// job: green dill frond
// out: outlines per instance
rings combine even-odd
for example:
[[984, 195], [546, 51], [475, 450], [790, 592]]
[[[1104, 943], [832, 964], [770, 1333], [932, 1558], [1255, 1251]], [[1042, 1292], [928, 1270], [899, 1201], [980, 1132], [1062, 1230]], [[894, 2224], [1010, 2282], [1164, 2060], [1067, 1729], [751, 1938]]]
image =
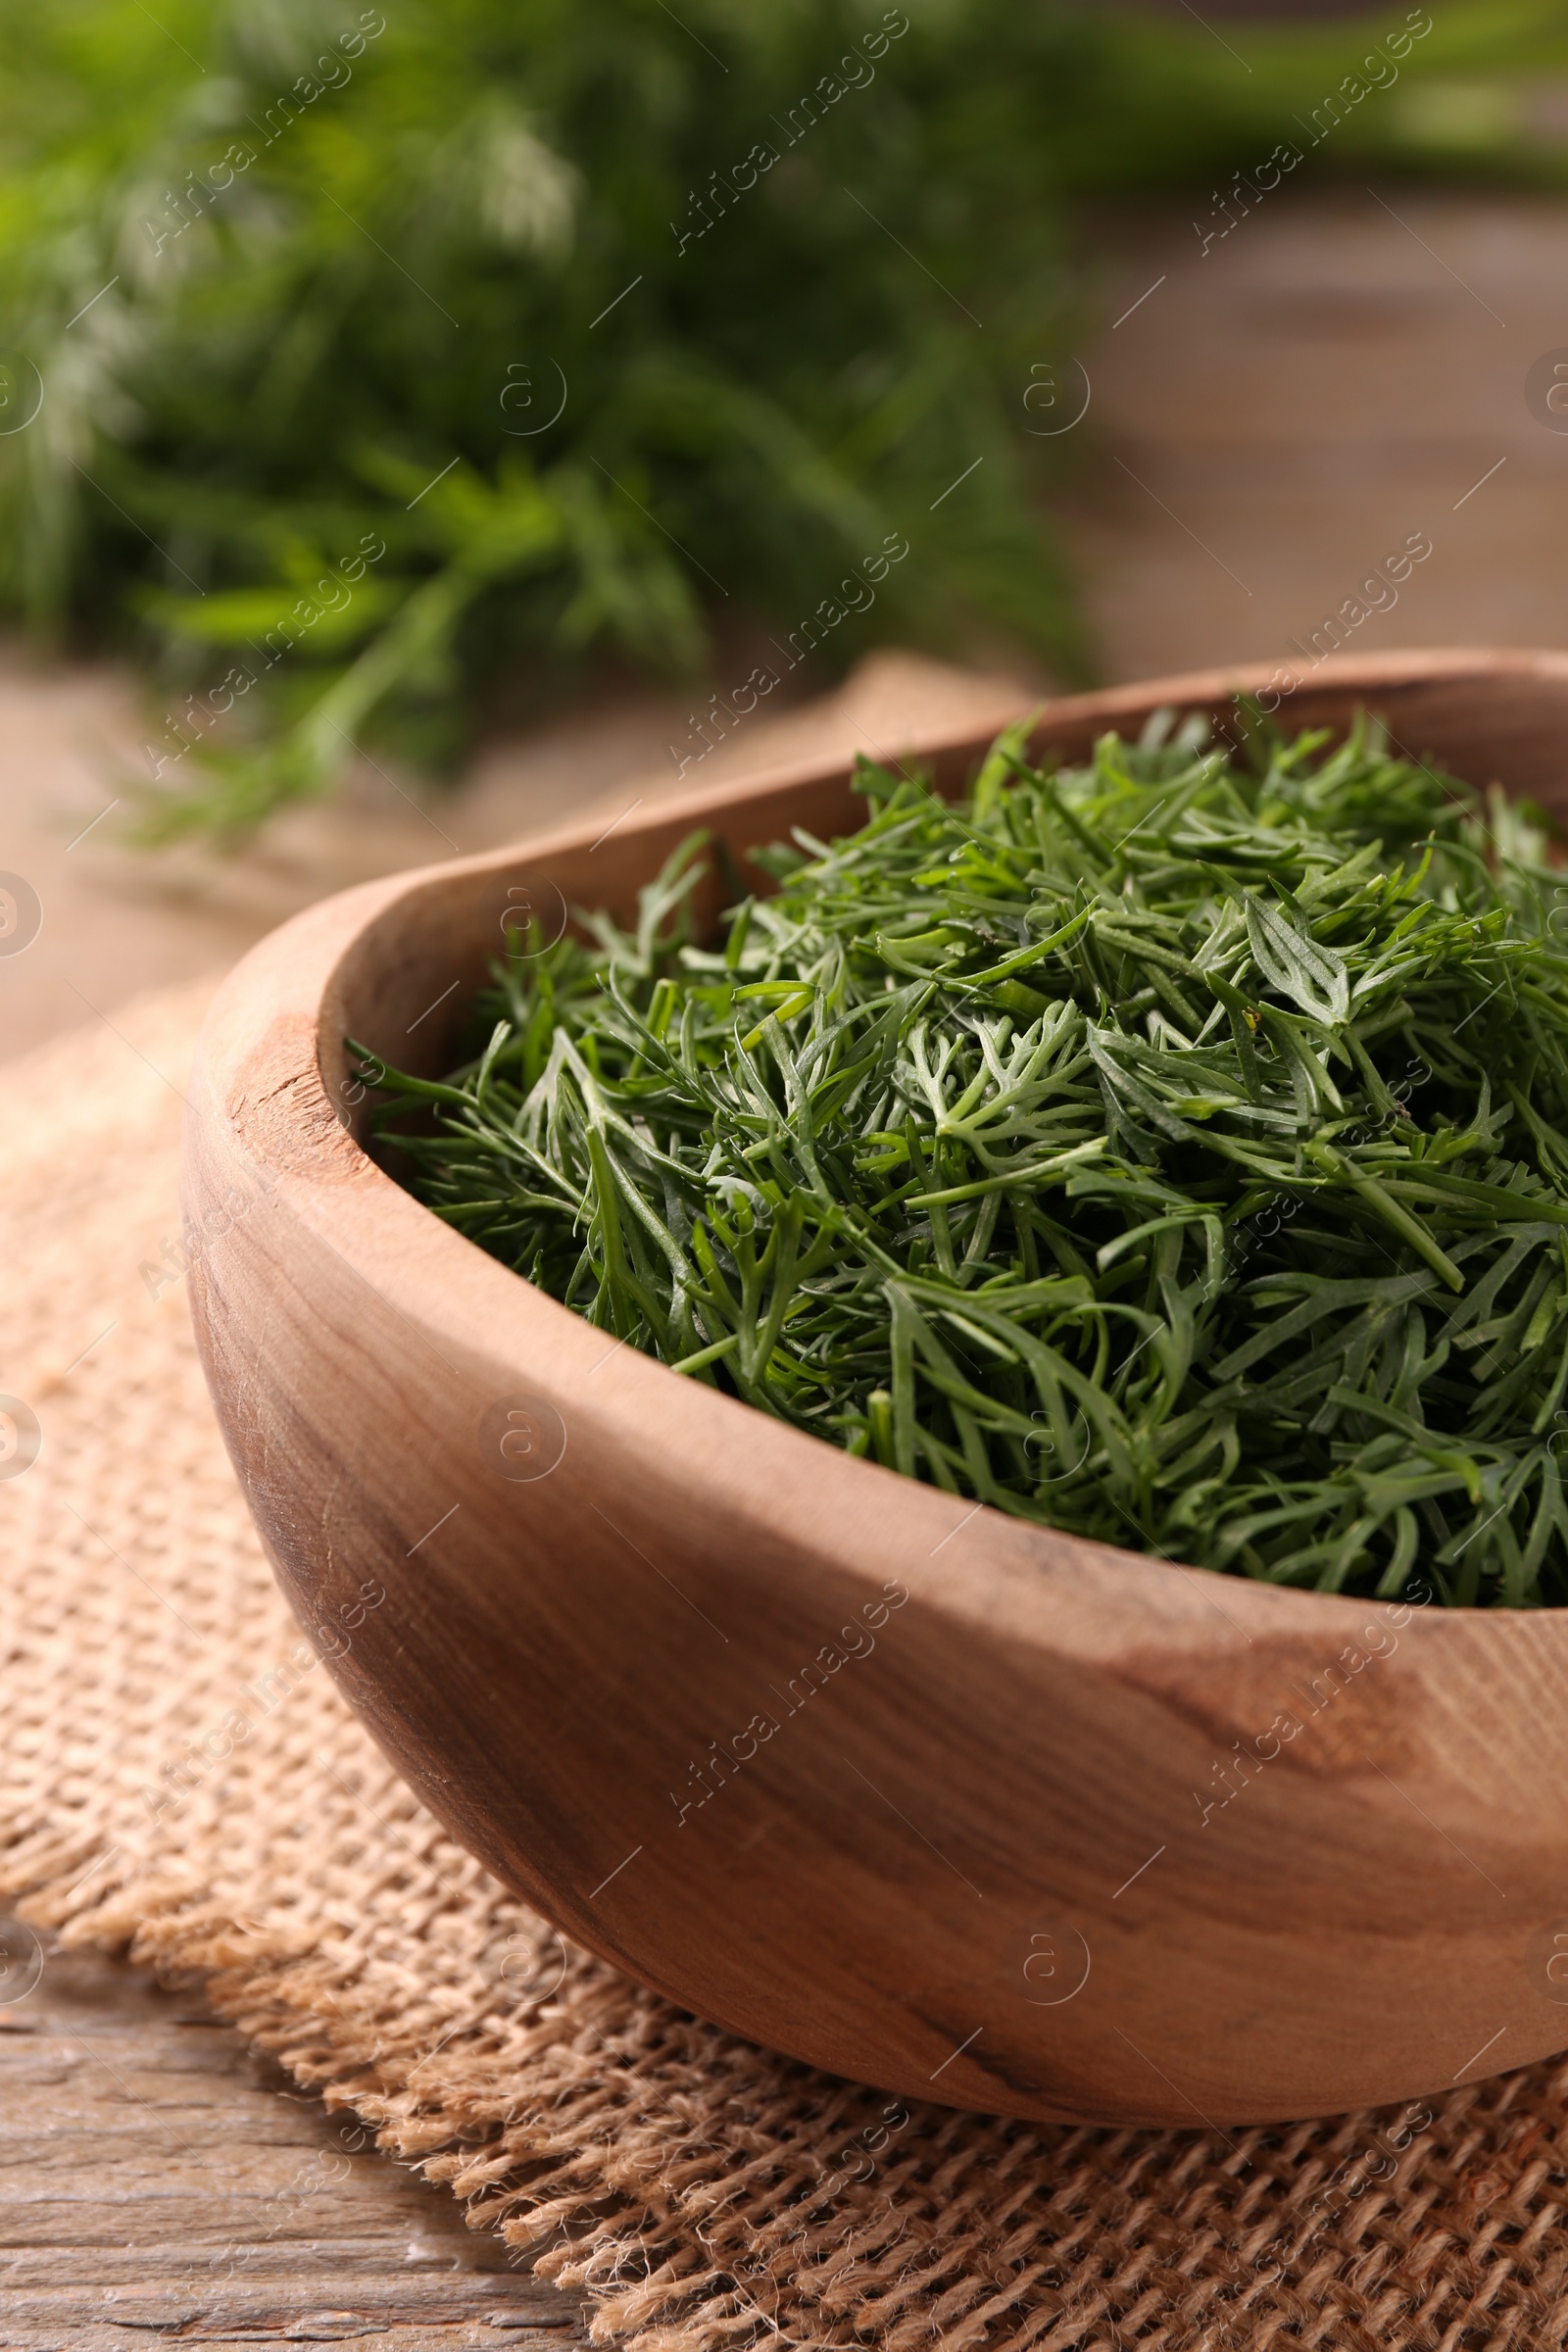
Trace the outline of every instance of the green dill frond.
[[869, 819], [848, 839], [758, 852], [780, 888], [732, 911], [717, 942], [696, 941], [687, 909], [703, 852], [688, 842], [646, 892], [635, 936], [605, 921], [537, 955], [519, 938], [476, 1010], [473, 1054], [439, 1091], [389, 1071], [378, 1124], [419, 1199], [463, 1233], [620, 1340], [857, 1454], [1031, 1520], [1206, 1567], [1312, 1589], [1519, 1606], [1568, 1602], [1568, 1521], [1559, 1457], [1568, 1434], [1568, 945], [1558, 935], [1568, 889], [1534, 819], [1401, 759], [1363, 721], [1343, 745], [1254, 736], [1251, 760], [1164, 712], [1135, 745], [1106, 736], [1089, 765], [1053, 772], [1023, 758], [1021, 729], [1002, 736], [966, 804], [861, 762]]

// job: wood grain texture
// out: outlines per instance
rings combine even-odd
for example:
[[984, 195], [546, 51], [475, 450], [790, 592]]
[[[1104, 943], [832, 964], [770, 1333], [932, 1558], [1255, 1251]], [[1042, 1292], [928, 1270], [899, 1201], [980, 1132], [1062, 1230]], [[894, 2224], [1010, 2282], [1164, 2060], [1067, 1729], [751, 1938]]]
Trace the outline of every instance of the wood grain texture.
[[[17, 2352], [117, 2352], [153, 2338], [215, 2347], [353, 2340], [367, 2352], [430, 2352], [524, 2344], [565, 2352], [585, 2341], [576, 2299], [527, 2278], [494, 2238], [468, 2230], [453, 2196], [377, 2154], [351, 2113], [330, 2114], [212, 2014], [196, 1991], [161, 1988], [147, 1973], [91, 1954], [50, 1951], [29, 1996], [0, 2009], [0, 2344]], [[33, 1942], [29, 1930], [0, 1922], [10, 1955]]]
[[[191, 1091], [186, 1213], [203, 1234], [191, 1298], [218, 1414], [282, 1585], [321, 1643], [367, 1575], [389, 1596], [333, 1670], [375, 1736], [454, 1835], [569, 1933], [683, 2005], [818, 2065], [906, 2092], [1013, 2114], [1172, 2124], [1284, 2119], [1420, 2094], [1568, 2042], [1546, 1968], [1568, 1900], [1568, 1618], [1420, 1611], [1254, 1586], [1038, 1530], [896, 1477], [620, 1348], [427, 1214], [359, 1149], [343, 1038], [436, 1068], [517, 893], [629, 912], [639, 884], [696, 822], [737, 856], [798, 823], [825, 835], [858, 821], [846, 768], [825, 762], [660, 807], [598, 840], [582, 830], [366, 887], [308, 911], [251, 953], [214, 1004]], [[1397, 744], [1473, 779], [1562, 801], [1568, 657], [1445, 653], [1344, 662], [1286, 701], [1286, 721], [1343, 726], [1362, 702], [1385, 714]], [[1172, 679], [1049, 705], [1036, 740], [1071, 756], [1162, 704], [1214, 710], [1269, 675], [1255, 668]], [[956, 790], [985, 746], [948, 739], [909, 747]]]

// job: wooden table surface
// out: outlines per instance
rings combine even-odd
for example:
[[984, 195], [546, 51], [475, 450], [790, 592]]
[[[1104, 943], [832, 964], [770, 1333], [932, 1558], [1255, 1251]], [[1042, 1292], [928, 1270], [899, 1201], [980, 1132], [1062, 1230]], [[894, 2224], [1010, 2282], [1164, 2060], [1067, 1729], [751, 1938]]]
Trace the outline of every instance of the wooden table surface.
[[[1568, 478], [1568, 431], [1549, 428], [1527, 394], [1532, 368], [1568, 345], [1560, 293], [1568, 208], [1559, 196], [1481, 195], [1352, 179], [1338, 187], [1283, 185], [1205, 252], [1193, 225], [1208, 226], [1206, 201], [1145, 203], [1106, 212], [1100, 229], [1102, 324], [1084, 353], [1094, 400], [1082, 426], [1069, 538], [1102, 677], [1119, 682], [1243, 660], [1310, 664], [1324, 620], [1359, 600], [1366, 616], [1342, 633], [1348, 655], [1420, 646], [1558, 647], [1568, 640], [1568, 569], [1561, 561], [1561, 514]], [[1430, 544], [1397, 590], [1362, 584], [1413, 536]], [[1079, 398], [1075, 372], [1057, 373]]]
[[436, 2352], [506, 2343], [563, 2352], [585, 2341], [576, 2300], [510, 2266], [506, 2248], [466, 2227], [454, 2196], [376, 2153], [344, 2151], [353, 2121], [301, 2094], [278, 2068], [252, 2055], [194, 1992], [160, 1989], [148, 1973], [91, 1955], [47, 1952], [35, 1990], [0, 2014], [0, 2345], [25, 2352], [125, 2352], [150, 2338], [212, 2347], [352, 2340], [383, 2352]]
[[[1523, 380], [1533, 355], [1564, 342], [1559, 280], [1568, 208], [1548, 199], [1471, 199], [1406, 190], [1325, 192], [1284, 191], [1203, 260], [1182, 206], [1149, 207], [1121, 224], [1106, 269], [1106, 318], [1138, 305], [1089, 350], [1098, 444], [1070, 529], [1103, 676], [1123, 679], [1243, 657], [1283, 659], [1408, 529], [1426, 529], [1435, 546], [1398, 604], [1357, 630], [1355, 651], [1421, 642], [1546, 644], [1568, 640], [1568, 579], [1557, 537], [1568, 439], [1544, 431], [1525, 407]], [[160, 1993], [144, 1975], [90, 1957], [51, 1957], [36, 1991], [0, 2023], [0, 2345], [103, 2352], [155, 2332], [205, 2346], [354, 2339], [402, 2351], [517, 2340], [553, 2323], [552, 2343], [578, 2339], [563, 2298], [509, 2270], [501, 2252], [466, 2232], [452, 2197], [374, 2155], [351, 2155], [347, 2179], [302, 2191], [339, 2145], [337, 2122], [245, 2051], [191, 1993]], [[227, 2275], [212, 2261], [233, 2239], [244, 2254]]]

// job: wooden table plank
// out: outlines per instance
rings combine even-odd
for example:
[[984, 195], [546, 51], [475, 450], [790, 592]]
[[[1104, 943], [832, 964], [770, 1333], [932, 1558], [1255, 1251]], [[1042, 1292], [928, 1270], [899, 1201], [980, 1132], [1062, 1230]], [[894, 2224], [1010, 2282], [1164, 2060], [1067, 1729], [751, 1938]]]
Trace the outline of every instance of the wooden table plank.
[[446, 2352], [447, 2347], [533, 2342], [563, 2352], [585, 2341], [577, 2302], [514, 2267], [495, 2239], [467, 2230], [455, 2198], [369, 2148], [350, 2116], [329, 2113], [215, 2018], [197, 1993], [160, 1988], [149, 1974], [92, 1955], [48, 1952], [36, 1989], [0, 2013], [0, 2344], [30, 2352], [123, 2352], [151, 2334], [206, 2347], [348, 2340], [393, 2352]]
[[[1355, 655], [1422, 644], [1549, 646], [1568, 642], [1568, 576], [1559, 550], [1568, 434], [1548, 429], [1527, 403], [1526, 375], [1537, 357], [1568, 345], [1559, 290], [1566, 210], [1560, 197], [1469, 194], [1426, 188], [1313, 187], [1287, 181], [1205, 254], [1192, 225], [1208, 204], [1175, 197], [1107, 213], [1102, 224], [1103, 324], [1083, 350], [1094, 391], [1082, 448], [1092, 461], [1074, 495], [1071, 538], [1102, 675], [1118, 681], [1241, 660], [1310, 664], [1313, 634], [1350, 599], [1383, 606], [1345, 634]], [[1395, 590], [1362, 586], [1410, 534], [1425, 534], [1432, 550]]]

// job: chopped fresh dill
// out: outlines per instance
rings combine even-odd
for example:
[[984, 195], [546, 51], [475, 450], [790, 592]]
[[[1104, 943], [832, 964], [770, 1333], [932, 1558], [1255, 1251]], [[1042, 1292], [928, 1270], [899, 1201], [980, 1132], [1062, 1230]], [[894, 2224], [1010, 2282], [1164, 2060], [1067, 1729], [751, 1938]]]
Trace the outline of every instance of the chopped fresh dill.
[[778, 888], [732, 908], [714, 945], [698, 944], [690, 911], [705, 837], [688, 840], [645, 892], [634, 937], [596, 914], [547, 953], [515, 934], [477, 1008], [472, 1055], [440, 1087], [364, 1060], [384, 1089], [377, 1129], [419, 1199], [460, 1231], [596, 1324], [695, 1378], [891, 1468], [1070, 1533], [1285, 1585], [1393, 1596], [1422, 1584], [1446, 1603], [1535, 1606], [1568, 1602], [1568, 1523], [1559, 1458], [1568, 1436], [1568, 950], [1555, 927], [1568, 896], [1536, 814], [1390, 754], [1376, 724], [1284, 740], [1243, 712], [1245, 751], [1163, 712], [1134, 745], [1107, 735], [1083, 768], [1030, 766], [1027, 722], [1000, 736], [965, 804], [861, 761], [870, 819], [855, 835], [755, 853]]

